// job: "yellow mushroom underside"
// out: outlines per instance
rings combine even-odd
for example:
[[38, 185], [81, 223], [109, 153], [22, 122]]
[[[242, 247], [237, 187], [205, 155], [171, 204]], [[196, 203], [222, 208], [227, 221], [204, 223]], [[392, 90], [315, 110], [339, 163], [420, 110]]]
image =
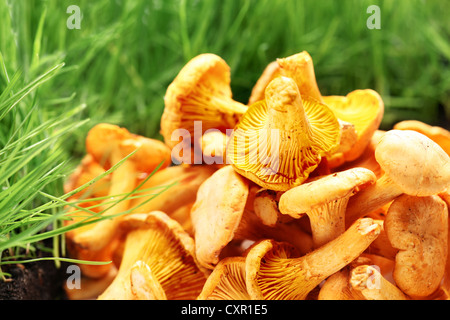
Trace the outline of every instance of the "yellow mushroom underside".
[[[118, 274], [109, 288], [110, 291], [130, 285], [129, 278], [130, 270], [137, 261], [141, 261], [148, 265], [156, 280], [157, 279], [164, 291], [168, 300], [176, 300], [195, 299], [201, 291], [205, 280], [205, 276], [197, 267], [193, 257], [174, 236], [168, 228], [140, 228], [132, 231], [128, 233], [125, 246], [124, 253]], [[107, 297], [112, 294], [107, 290], [103, 295]], [[122, 286], [113, 283], [122, 281]]]
[[227, 148], [227, 156], [237, 171], [256, 183], [273, 190], [286, 190], [292, 186], [301, 184], [318, 165], [323, 155], [327, 154], [336, 148], [340, 135], [339, 126], [337, 120], [332, 113], [323, 108], [317, 108], [316, 102], [304, 100], [303, 104], [310, 126], [299, 134], [287, 130], [279, 129], [276, 124], [271, 123], [271, 119], [267, 117], [268, 107], [264, 101], [258, 102], [251, 106], [234, 131]]
[[[209, 277], [214, 277], [216, 272], [220, 273], [220, 279], [212, 292], [205, 298], [208, 300], [249, 300], [250, 296], [247, 292], [245, 280], [245, 258], [239, 257], [237, 258], [233, 257], [228, 260], [233, 260], [226, 263], [220, 263]], [[226, 261], [227, 257], [222, 261]]]

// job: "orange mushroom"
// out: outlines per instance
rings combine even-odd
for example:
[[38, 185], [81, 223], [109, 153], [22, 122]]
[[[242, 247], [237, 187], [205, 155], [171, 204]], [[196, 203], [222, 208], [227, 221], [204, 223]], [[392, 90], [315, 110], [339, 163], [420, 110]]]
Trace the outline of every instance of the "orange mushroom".
[[247, 290], [253, 299], [301, 300], [306, 298], [309, 293], [324, 280], [347, 265], [361, 254], [379, 234], [379, 225], [374, 223], [371, 218], [362, 218], [346, 230], [342, 235], [319, 248], [305, 255], [298, 257], [289, 257], [281, 248], [281, 244], [269, 239], [259, 242], [250, 249], [246, 257], [246, 276]]
[[439, 286], [444, 276], [448, 252], [448, 209], [446, 203], [437, 195], [419, 197], [403, 195], [393, 201], [389, 209], [385, 222], [386, 233], [393, 247], [399, 250], [395, 257], [395, 264], [393, 274], [394, 279], [398, 287], [409, 296], [416, 297], [424, 297], [433, 293]]
[[347, 207], [346, 218], [349, 223], [385, 205], [404, 193], [413, 196], [428, 196], [444, 192], [450, 184], [450, 158], [440, 146], [424, 135], [414, 131], [406, 130], [391, 130], [386, 132], [380, 140], [375, 151], [375, 157], [384, 172], [383, 176], [378, 179], [376, 183], [366, 188], [350, 199]]
[[[446, 295], [447, 299], [450, 299], [450, 253], [447, 253], [447, 258], [444, 278], [442, 282], [441, 289], [444, 293]], [[444, 192], [439, 194], [439, 195], [443, 201], [444, 200], [447, 205], [447, 208], [450, 215], [450, 189], [448, 189], [448, 190]], [[447, 243], [450, 244], [450, 218], [449, 220], [448, 229], [449, 227]], [[450, 245], [449, 246], [449, 251], [450, 249]]]
[[251, 211], [246, 209], [249, 192], [249, 181], [237, 173], [232, 167], [228, 165], [218, 170], [202, 183], [198, 190], [197, 198], [191, 210], [191, 218], [195, 237], [196, 255], [200, 264], [206, 268], [213, 269], [219, 261], [222, 252], [233, 240], [237, 241], [250, 240], [254, 241], [265, 238], [274, 238], [280, 240], [291, 240], [303, 253], [311, 250], [311, 238], [298, 225], [280, 224], [273, 228], [263, 224], [259, 218]]
[[[352, 161], [361, 156], [369, 143], [372, 136], [379, 128], [384, 112], [384, 104], [382, 98], [376, 91], [369, 89], [359, 89], [351, 92], [344, 96], [323, 96], [323, 101], [335, 114], [337, 118], [354, 124], [357, 135], [357, 141], [349, 150], [333, 155], [329, 160], [337, 165], [345, 162]], [[341, 161], [334, 160], [332, 159], [340, 156]]]
[[311, 181], [292, 188], [281, 195], [279, 205], [280, 212], [297, 219], [307, 214], [310, 220], [314, 245], [317, 248], [342, 234], [345, 229], [345, 216], [347, 204], [350, 198], [360, 190], [372, 184], [376, 181], [376, 177], [370, 170], [363, 168], [354, 168], [347, 170], [316, 178]]
[[329, 96], [323, 96], [320, 92], [315, 75], [313, 62], [311, 57], [308, 52], [304, 51], [288, 57], [277, 60], [268, 65], [253, 89], [249, 102], [253, 103], [264, 99], [263, 92], [263, 88], [267, 87], [271, 80], [278, 76], [285, 76], [294, 79], [299, 89], [300, 93], [304, 99], [311, 99], [327, 105], [335, 114], [338, 119], [353, 124], [357, 135], [357, 140], [351, 143], [352, 147], [347, 150], [336, 150], [337, 152], [329, 157], [330, 166], [334, 167], [344, 164], [345, 162], [354, 160], [360, 156], [369, 142], [371, 135], [379, 128], [384, 112], [384, 104], [379, 94], [373, 90], [369, 89], [361, 89], [355, 90], [344, 96], [331, 95]]
[[[70, 253], [73, 257], [84, 260], [109, 261], [116, 247], [119, 235], [116, 231], [120, 216], [129, 210], [130, 199], [124, 197], [133, 191], [143, 176], [152, 172], [159, 167], [164, 168], [170, 164], [170, 150], [160, 141], [132, 134], [128, 130], [112, 124], [100, 123], [90, 130], [86, 138], [86, 149], [90, 157], [105, 170], [118, 165], [110, 175], [109, 187], [107, 196], [100, 206], [93, 210], [96, 215], [100, 214], [104, 219], [96, 222], [97, 217], [89, 216], [83, 211], [71, 215], [74, 221], [67, 221], [67, 224], [85, 221], [92, 221], [88, 224], [71, 230], [67, 233], [68, 245]], [[80, 265], [86, 275], [98, 277], [107, 273], [110, 265], [96, 266]]]
[[97, 299], [102, 300], [132, 300], [142, 298], [159, 298], [171, 300], [194, 300], [201, 291], [206, 280], [207, 275], [197, 263], [194, 251], [194, 241], [177, 222], [169, 217], [164, 212], [154, 211], [147, 214], [132, 214], [123, 219], [121, 227], [126, 235], [123, 256], [117, 275], [109, 286]]
[[[161, 133], [166, 144], [173, 150], [180, 142], [180, 137], [184, 140], [180, 143], [188, 145], [182, 145], [182, 151], [194, 147], [194, 133], [201, 135], [208, 129], [217, 129], [224, 132], [228, 129], [233, 129], [242, 114], [247, 111], [247, 106], [233, 99], [230, 84], [230, 68], [222, 58], [212, 53], [205, 53], [195, 57], [186, 64], [168, 87], [164, 99], [165, 106], [161, 121]], [[174, 158], [178, 161], [185, 162], [192, 159], [184, 159], [187, 155], [175, 149]], [[201, 122], [201, 128], [199, 133], [195, 132], [195, 121]]]
[[135, 198], [131, 200], [130, 204], [131, 212], [135, 213], [157, 211], [162, 211], [185, 227], [187, 231], [191, 232], [190, 206], [195, 202], [198, 189], [202, 183], [214, 173], [216, 169], [208, 165], [197, 165], [195, 166], [171, 166], [158, 171], [137, 189]]
[[323, 157], [333, 152], [338, 146], [340, 135], [340, 129], [339, 122], [329, 108], [319, 103], [302, 99], [296, 84], [292, 79], [285, 77], [277, 77], [268, 84], [265, 93], [265, 100], [253, 104], [244, 115], [231, 134], [227, 147], [227, 160], [237, 172], [264, 188], [279, 191], [285, 191], [305, 181], [309, 175], [319, 164]]
[[237, 257], [227, 257], [221, 260], [217, 265], [209, 276], [200, 294], [197, 298], [197, 300], [250, 300], [250, 296], [247, 292], [245, 278], [245, 257], [235, 256]]
[[277, 77], [282, 76], [292, 78], [297, 84], [301, 95], [304, 97], [322, 102], [322, 99], [316, 80], [312, 58], [308, 52], [304, 51], [284, 58], [279, 58], [267, 65], [260, 77], [253, 88], [248, 104], [250, 105], [265, 98], [264, 95], [266, 88], [271, 81]]
[[[131, 134], [126, 129], [113, 125], [101, 123], [95, 126], [89, 131], [86, 140], [86, 148], [89, 154], [91, 154], [98, 163], [104, 163], [104, 167], [108, 168], [117, 164], [127, 156], [134, 152], [131, 156], [122, 163], [111, 175], [111, 185], [109, 191], [108, 197], [118, 199], [133, 191], [137, 184], [136, 181], [141, 173], [150, 173], [155, 170], [158, 166], [165, 167], [170, 164], [170, 150], [160, 141]], [[71, 240], [77, 245], [85, 249], [96, 251], [100, 250], [108, 245], [114, 237], [114, 232], [117, 226], [118, 218], [110, 218], [88, 226], [78, 229], [71, 234]], [[108, 216], [113, 217], [129, 210], [130, 199], [125, 199], [110, 207], [105, 206], [103, 216]]]

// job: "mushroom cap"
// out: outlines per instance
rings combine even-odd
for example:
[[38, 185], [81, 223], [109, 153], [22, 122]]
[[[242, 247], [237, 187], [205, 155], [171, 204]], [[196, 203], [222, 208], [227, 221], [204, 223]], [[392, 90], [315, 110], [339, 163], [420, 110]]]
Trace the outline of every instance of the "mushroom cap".
[[[282, 242], [271, 239], [264, 239], [266, 240], [261, 240], [255, 243], [248, 249], [246, 257], [246, 265], [245, 269], [247, 290], [250, 296], [254, 300], [282, 299], [282, 297], [267, 297], [263, 292], [258, 279], [261, 277], [261, 266], [265, 263], [265, 259], [274, 257], [284, 259], [291, 259], [299, 257], [299, 254], [296, 248], [292, 245], [286, 242]], [[283, 277], [283, 271], [280, 270], [279, 278]], [[277, 272], [276, 267], [273, 267], [272, 271]]]
[[306, 182], [287, 191], [281, 195], [279, 205], [280, 212], [298, 218], [304, 213], [308, 212], [313, 208], [322, 206], [342, 198], [348, 198], [358, 191], [359, 188], [363, 188], [368, 185], [376, 182], [376, 175], [370, 170], [365, 168], [358, 167], [319, 177], [309, 182]]
[[130, 214], [121, 221], [120, 228], [126, 235], [123, 255], [117, 276], [111, 284], [98, 299], [122, 299], [123, 291], [129, 292], [131, 284], [130, 277], [131, 270], [137, 261], [143, 261], [150, 269], [154, 277], [162, 287], [168, 300], [189, 299], [195, 299], [201, 291], [206, 278], [204, 270], [196, 263], [194, 241], [178, 222], [170, 218], [164, 212], [154, 211], [146, 214]]
[[301, 52], [284, 58], [276, 59], [280, 67], [280, 74], [291, 78], [295, 81], [298, 87], [302, 97], [308, 97], [319, 102], [323, 102], [316, 80], [314, 69], [313, 61], [311, 56], [306, 50]]
[[234, 171], [231, 166], [225, 166], [214, 173], [202, 183], [198, 190], [197, 198], [191, 210], [191, 216], [195, 237], [195, 247], [197, 259], [202, 266], [211, 269], [218, 263], [221, 250], [231, 241], [243, 215], [249, 191], [249, 185], [247, 180]]
[[375, 150], [377, 145], [379, 141], [386, 131], [380, 130], [376, 130], [366, 148], [359, 158], [355, 160], [343, 163], [343, 164], [333, 169], [336, 171], [343, 171], [355, 167], [364, 167], [371, 170], [378, 178], [382, 177], [384, 173], [379, 164], [375, 158]]
[[395, 124], [392, 129], [401, 130], [411, 130], [416, 131], [425, 135], [434, 141], [442, 147], [446, 153], [450, 155], [450, 131], [438, 126], [432, 126], [423, 122], [416, 120], [405, 120]]
[[446, 203], [437, 195], [422, 197], [417, 197], [404, 194], [395, 199], [389, 208], [385, 223], [385, 229], [388, 237], [393, 247], [399, 249], [395, 259], [395, 265], [393, 273], [394, 280], [401, 290], [411, 296], [427, 296], [434, 292], [438, 287], [444, 275], [448, 252], [448, 209]]
[[86, 147], [87, 153], [91, 155], [97, 163], [103, 166], [104, 169], [108, 169], [115, 164], [111, 158], [114, 151], [119, 152], [124, 157], [137, 150], [128, 160], [132, 161], [139, 172], [150, 173], [158, 167], [162, 162], [162, 168], [167, 167], [171, 162], [171, 150], [161, 141], [130, 133], [127, 129], [112, 124], [104, 123], [99, 123], [89, 130], [86, 139]]
[[384, 112], [384, 103], [380, 95], [375, 91], [371, 89], [359, 89], [351, 92], [344, 96], [323, 96], [323, 101], [335, 114], [337, 118], [355, 125], [357, 136], [357, 141], [350, 150], [343, 152], [343, 155], [346, 161], [351, 161], [357, 159], [364, 151], [375, 131], [379, 128]]
[[237, 256], [232, 257], [227, 257], [219, 261], [217, 265], [209, 276], [200, 294], [197, 298], [197, 300], [249, 300], [250, 298], [246, 290], [245, 273], [245, 257]]
[[276, 77], [281, 75], [279, 66], [278, 61], [271, 61], [265, 68], [252, 89], [252, 91], [248, 101], [248, 105], [251, 105], [256, 102], [264, 99], [264, 93], [267, 86], [270, 82], [272, 80]]
[[160, 165], [160, 169], [169, 166], [171, 163], [171, 150], [163, 142], [158, 140], [136, 135], [132, 135], [132, 139], [127, 139], [121, 142], [120, 147], [125, 156], [137, 150], [133, 155], [129, 157], [129, 160], [134, 162], [138, 171], [146, 173], [151, 173]]
[[131, 138], [132, 134], [125, 128], [119, 127], [119, 126], [107, 123], [100, 123], [92, 127], [87, 134], [85, 143], [87, 153], [92, 155], [95, 161], [107, 169], [113, 165], [110, 162], [110, 158], [114, 149], [118, 148], [118, 146], [123, 140]]
[[386, 132], [380, 140], [375, 151], [375, 158], [387, 176], [399, 186], [409, 195], [423, 196], [427, 196], [440, 193], [446, 190], [450, 185], [450, 158], [440, 146], [424, 135], [415, 131], [407, 130], [391, 130]]
[[[222, 93], [231, 96], [231, 90], [229, 86], [231, 79], [231, 75], [230, 68], [226, 62], [220, 57], [211, 53], [205, 53], [197, 56], [190, 60], [180, 71], [174, 80], [169, 86], [168, 90], [164, 98], [168, 103], [169, 110], [178, 111], [177, 108], [181, 108], [181, 104], [179, 100], [190, 95], [197, 85], [202, 81], [214, 83], [220, 88]], [[174, 101], [171, 99], [177, 99]]]
[[340, 125], [333, 113], [328, 107], [312, 100], [302, 100], [296, 84], [292, 79], [285, 77], [278, 77], [270, 82], [265, 92], [265, 100], [253, 104], [243, 116], [230, 137], [227, 147], [227, 163], [231, 164], [237, 172], [264, 188], [279, 191], [285, 191], [294, 186], [301, 184], [318, 165], [322, 157], [331, 153], [337, 148], [340, 138]]
[[[88, 183], [97, 177], [105, 173], [105, 169], [100, 164], [96, 162], [91, 154], [86, 154], [83, 158], [80, 163], [76, 168], [74, 172], [70, 175], [68, 180], [64, 184], [64, 192], [68, 193]], [[110, 174], [102, 178], [91, 185], [85, 188], [71, 197], [72, 199], [76, 199], [82, 197], [86, 198], [101, 197], [108, 195], [111, 181]]]
[[312, 58], [308, 52], [303, 51], [287, 57], [277, 59], [268, 64], [254, 86], [248, 103], [250, 105], [256, 102], [264, 99], [264, 92], [268, 84], [275, 78], [279, 76], [283, 76], [291, 78], [296, 82], [301, 95], [322, 102], [322, 98], [316, 81]]
[[[172, 141], [172, 134], [179, 129], [184, 129], [193, 135], [194, 131], [194, 121], [198, 120], [202, 122], [202, 131], [213, 128], [221, 130], [232, 129], [238, 120], [238, 115], [246, 110], [246, 107], [232, 100], [232, 93], [230, 85], [231, 79], [230, 68], [222, 58], [212, 53], [205, 53], [197, 56], [192, 59], [181, 69], [179, 73], [173, 81], [168, 87], [164, 99], [165, 107], [161, 119], [161, 133], [164, 138], [165, 143], [172, 149], [179, 141]], [[224, 104], [215, 104], [212, 97], [219, 97], [225, 100]]]

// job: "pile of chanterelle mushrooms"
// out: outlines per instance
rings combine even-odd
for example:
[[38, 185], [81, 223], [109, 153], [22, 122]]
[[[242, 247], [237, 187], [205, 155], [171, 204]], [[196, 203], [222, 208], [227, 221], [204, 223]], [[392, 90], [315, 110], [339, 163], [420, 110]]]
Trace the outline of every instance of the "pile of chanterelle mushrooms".
[[390, 299], [448, 299], [450, 295], [450, 275], [448, 219], [450, 200], [450, 132], [416, 121], [403, 121], [387, 132], [379, 129], [385, 106], [379, 94], [371, 89], [354, 90], [345, 96], [322, 96], [316, 82], [312, 59], [306, 51], [269, 63], [254, 87], [247, 105], [233, 100], [230, 85], [230, 68], [222, 58], [213, 54], [201, 54], [187, 63], [167, 89], [161, 127], [164, 142], [130, 133], [127, 129], [110, 124], [98, 124], [89, 131], [86, 140], [86, 156], [66, 184], [66, 191], [74, 190], [97, 177], [90, 186], [71, 197], [72, 224], [97, 214], [108, 218], [71, 231], [66, 235], [70, 256], [85, 261], [113, 261], [102, 265], [79, 264], [83, 275], [81, 289], [66, 289], [70, 299]]

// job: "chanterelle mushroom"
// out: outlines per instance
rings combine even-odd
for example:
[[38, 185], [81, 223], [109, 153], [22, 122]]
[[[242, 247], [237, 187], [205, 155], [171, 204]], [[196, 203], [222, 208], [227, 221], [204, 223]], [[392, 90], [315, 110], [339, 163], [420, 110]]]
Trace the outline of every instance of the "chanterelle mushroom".
[[400, 250], [395, 257], [395, 264], [393, 276], [398, 287], [409, 296], [422, 297], [429, 295], [437, 289], [444, 275], [448, 251], [448, 209], [446, 203], [437, 195], [421, 197], [402, 195], [392, 202], [385, 221], [385, 229], [392, 246]]
[[291, 78], [297, 83], [300, 93], [303, 96], [322, 102], [322, 99], [316, 80], [312, 58], [308, 52], [303, 51], [287, 57], [276, 59], [276, 60], [267, 65], [260, 77], [253, 88], [248, 104], [250, 105], [256, 102], [264, 99], [264, 92], [269, 83], [275, 78], [279, 76], [283, 76]]
[[[127, 129], [107, 123], [101, 123], [94, 126], [88, 133], [86, 141], [87, 158], [102, 168], [94, 171], [102, 174], [127, 156], [135, 152], [108, 176], [99, 181], [107, 182], [107, 190], [103, 190], [101, 196], [105, 197], [104, 201], [100, 203], [101, 207], [96, 203], [96, 208], [90, 210], [109, 218], [104, 220], [71, 230], [67, 233], [68, 245], [71, 257], [83, 260], [110, 261], [115, 248], [117, 238], [116, 229], [119, 218], [115, 215], [120, 215], [129, 209], [130, 199], [120, 199], [130, 193], [144, 176], [155, 170], [159, 165], [162, 169], [170, 164], [170, 149], [160, 141], [130, 133]], [[94, 266], [83, 264], [81, 267], [85, 275], [96, 277], [101, 276], [108, 272], [110, 265]], [[65, 223], [73, 223], [92, 218], [86, 216], [85, 211], [80, 214], [73, 214], [73, 220]], [[113, 204], [117, 200], [122, 200]]]
[[[111, 284], [97, 299], [102, 300], [118, 300], [136, 299], [140, 297], [158, 297], [170, 300], [194, 300], [201, 291], [206, 280], [206, 275], [196, 262], [194, 250], [194, 241], [177, 222], [169, 217], [164, 212], [154, 211], [147, 214], [131, 214], [122, 221], [121, 228], [127, 230], [123, 257], [117, 275]], [[142, 282], [142, 278], [148, 280]]]
[[226, 166], [218, 170], [199, 187], [197, 195], [197, 199], [192, 208], [191, 215], [195, 236], [196, 255], [199, 261], [203, 266], [211, 268], [219, 261], [219, 254], [225, 245], [232, 240], [234, 234], [232, 231], [236, 229], [244, 210], [249, 190], [248, 183], [245, 179], [236, 173], [231, 166]]
[[[195, 57], [186, 64], [168, 87], [164, 98], [165, 106], [161, 121], [161, 133], [166, 144], [172, 149], [179, 143], [179, 137], [187, 134], [194, 138], [194, 121], [201, 121], [202, 135], [206, 130], [214, 128], [223, 131], [234, 128], [241, 115], [247, 110], [247, 106], [232, 99], [230, 69], [226, 62], [220, 57], [211, 53], [205, 53]], [[193, 147], [194, 140], [190, 140]]]
[[380, 140], [375, 151], [375, 156], [384, 173], [382, 177], [378, 179], [376, 183], [363, 190], [350, 199], [347, 208], [346, 218], [349, 223], [386, 204], [404, 193], [415, 196], [428, 196], [441, 193], [450, 186], [450, 158], [440, 146], [424, 135], [414, 131], [406, 130], [391, 130], [386, 132]]
[[344, 232], [345, 228], [345, 215], [347, 204], [350, 198], [362, 188], [374, 183], [376, 178], [373, 172], [364, 168], [355, 168], [320, 177], [310, 182], [306, 182], [287, 191], [281, 195], [279, 205], [280, 212], [298, 219], [307, 213], [311, 224], [313, 240], [316, 248], [334, 239]]
[[372, 134], [377, 130], [381, 122], [384, 112], [384, 104], [379, 94], [373, 90], [369, 89], [360, 89], [352, 91], [346, 96], [322, 96], [316, 81], [314, 67], [312, 59], [308, 52], [304, 51], [288, 57], [277, 60], [268, 65], [254, 87], [249, 102], [253, 103], [264, 99], [263, 93], [263, 89], [269, 84], [271, 80], [278, 76], [285, 76], [294, 79], [299, 89], [302, 98], [309, 99], [306, 97], [327, 105], [335, 114], [338, 119], [354, 125], [357, 134], [356, 141], [351, 141], [351, 147], [346, 150], [336, 150], [335, 154], [329, 156], [331, 166], [334, 167], [343, 164], [344, 162], [354, 160], [361, 155], [368, 143]]
[[227, 257], [221, 260], [217, 265], [209, 276], [200, 295], [196, 298], [199, 300], [249, 300], [250, 298], [247, 292], [245, 278], [245, 257], [235, 256], [237, 257]]
[[416, 120], [405, 120], [395, 124], [393, 128], [399, 130], [413, 130], [421, 133], [425, 135], [442, 147], [446, 153], [450, 156], [450, 131], [438, 126], [432, 126], [423, 122]]
[[310, 236], [303, 231], [300, 226], [279, 224], [276, 228], [265, 226], [254, 213], [246, 209], [249, 192], [249, 181], [237, 173], [232, 167], [228, 165], [218, 170], [202, 183], [198, 190], [197, 198], [191, 210], [191, 216], [195, 237], [196, 255], [200, 264], [206, 268], [212, 269], [219, 261], [222, 250], [233, 240], [258, 240], [266, 237], [285, 240], [290, 239], [292, 243], [299, 246], [302, 252], [308, 252], [311, 248]]
[[[125, 129], [111, 124], [102, 123], [93, 127], [88, 133], [86, 140], [86, 148], [88, 153], [91, 154], [98, 163], [103, 163], [106, 169], [117, 164], [128, 155], [136, 151], [112, 173], [108, 201], [114, 198], [119, 199], [125, 195], [133, 191], [136, 186], [136, 182], [140, 174], [150, 173], [161, 165], [161, 168], [167, 167], [170, 163], [170, 150], [160, 141], [132, 134]], [[79, 247], [93, 251], [97, 251], [107, 246], [114, 238], [117, 225], [119, 219], [114, 216], [128, 210], [130, 199], [125, 199], [110, 207], [105, 205], [103, 216], [109, 216], [113, 217], [88, 226], [77, 229], [70, 236], [71, 240]]]
[[328, 107], [312, 100], [303, 100], [295, 81], [286, 77], [277, 77], [268, 84], [265, 93], [265, 100], [253, 104], [243, 116], [230, 137], [227, 147], [227, 161], [241, 174], [264, 188], [279, 191], [284, 191], [305, 181], [309, 175], [319, 164], [323, 156], [333, 152], [338, 146], [340, 135], [340, 127], [337, 119]]
[[[359, 89], [351, 92], [345, 96], [323, 96], [324, 103], [329, 106], [331, 110], [335, 113], [336, 117], [344, 121], [354, 124], [357, 135], [357, 141], [349, 150], [342, 152], [342, 163], [355, 160], [362, 154], [369, 143], [372, 136], [377, 129], [378, 131], [384, 112], [384, 102], [378, 93], [371, 89]], [[340, 157], [340, 154], [336, 154], [331, 157]]]
[[246, 257], [246, 276], [247, 290], [253, 299], [278, 300], [304, 300], [310, 292], [325, 279], [341, 269], [359, 256], [379, 234], [379, 225], [374, 223], [371, 218], [362, 218], [346, 230], [342, 235], [319, 248], [303, 256], [297, 257], [287, 257], [284, 251], [280, 254], [280, 243], [268, 239], [260, 242], [251, 248]]

